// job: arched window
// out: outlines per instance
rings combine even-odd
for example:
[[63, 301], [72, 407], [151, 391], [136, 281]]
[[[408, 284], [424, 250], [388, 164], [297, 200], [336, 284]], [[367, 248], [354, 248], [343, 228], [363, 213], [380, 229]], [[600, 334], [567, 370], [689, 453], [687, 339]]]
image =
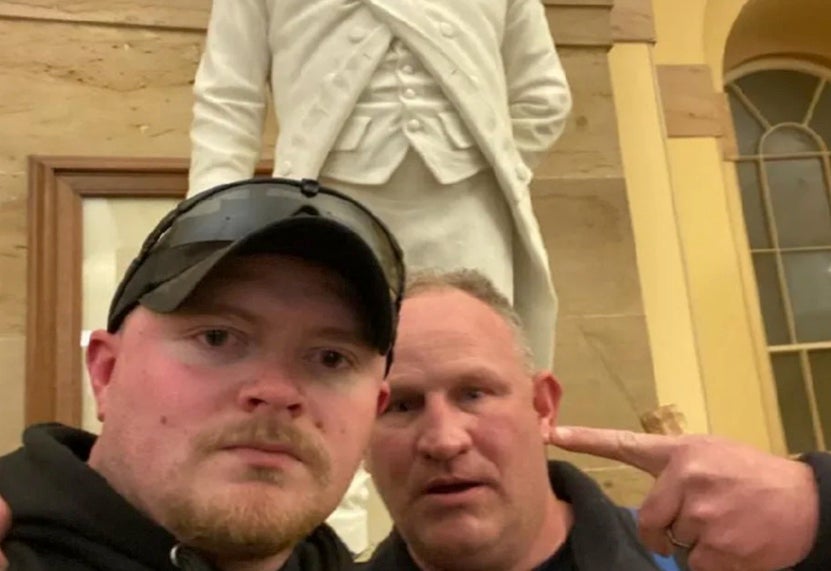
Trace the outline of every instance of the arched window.
[[799, 62], [775, 61], [746, 66], [729, 75], [726, 87], [736, 128], [739, 150], [737, 166], [747, 233], [750, 245], [784, 433], [789, 452], [795, 453], [831, 447], [831, 168], [829, 148], [831, 144], [831, 74], [828, 70]]

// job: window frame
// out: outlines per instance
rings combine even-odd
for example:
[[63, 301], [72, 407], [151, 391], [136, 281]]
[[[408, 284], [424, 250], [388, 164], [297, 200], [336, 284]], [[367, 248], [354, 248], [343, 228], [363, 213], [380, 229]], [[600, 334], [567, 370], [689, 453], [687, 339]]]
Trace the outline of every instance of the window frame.
[[[751, 247], [740, 184], [735, 185], [737, 194], [738, 214], [745, 246], [742, 253], [746, 260], [750, 278], [745, 285], [756, 302], [753, 310], [757, 316], [761, 333], [758, 337], [761, 351], [766, 357], [769, 385], [765, 391], [772, 403], [769, 418], [777, 424], [775, 428], [785, 442], [785, 428], [777, 395], [777, 383], [773, 370], [773, 356], [777, 354], [798, 354], [803, 381], [808, 399], [814, 436], [818, 449], [831, 450], [831, 442], [826, 441], [820, 417], [809, 358], [809, 352], [819, 350], [831, 350], [831, 340], [816, 342], [801, 342], [772, 345], [768, 343], [762, 307], [754, 267], [753, 255], [758, 250]], [[824, 88], [815, 90], [811, 105], [816, 105], [819, 95], [831, 88], [831, 69], [807, 60], [777, 57], [759, 59], [740, 65], [724, 74], [724, 91], [738, 96], [749, 110], [756, 107], [741, 92], [731, 89], [731, 84], [741, 78], [758, 72], [777, 70], [796, 71], [814, 76], [827, 83]], [[735, 177], [739, 181], [738, 168], [740, 163], [749, 163], [760, 169], [758, 182], [766, 210], [772, 209], [769, 196], [770, 189], [763, 178], [764, 162], [779, 159], [818, 158], [822, 161], [827, 195], [831, 207], [831, 148], [820, 136], [816, 136], [819, 152], [783, 155], [757, 153], [753, 155], [740, 154], [738, 143], [734, 154], [727, 158], [734, 164]], [[789, 333], [793, 335], [795, 324], [793, 312], [788, 301], [789, 291], [781, 265], [777, 260], [777, 272], [781, 294], [784, 304]], [[760, 143], [778, 128], [789, 125], [808, 131], [801, 123], [779, 123], [769, 127], [761, 136]], [[767, 216], [765, 222], [769, 236], [775, 237], [776, 228], [770, 228], [775, 223]], [[779, 257], [784, 249], [773, 243], [768, 250]], [[816, 250], [831, 251], [831, 245]], [[736, 133], [737, 142], [740, 136]]]

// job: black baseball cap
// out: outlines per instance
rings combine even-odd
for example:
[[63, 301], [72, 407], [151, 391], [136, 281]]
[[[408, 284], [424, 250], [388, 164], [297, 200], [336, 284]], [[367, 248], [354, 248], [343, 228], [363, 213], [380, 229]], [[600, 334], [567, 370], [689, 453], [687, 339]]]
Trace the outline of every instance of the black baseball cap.
[[108, 318], [108, 332], [118, 331], [126, 315], [139, 304], [159, 313], [174, 312], [213, 269], [227, 256], [249, 253], [277, 253], [305, 259], [335, 269], [354, 288], [367, 324], [371, 343], [382, 354], [391, 355], [405, 280], [403, 254], [397, 242], [385, 225], [364, 206], [346, 195], [307, 179], [259, 178], [222, 185], [199, 193], [183, 201], [164, 217], [146, 239], [140, 251], [128, 268], [113, 297]]

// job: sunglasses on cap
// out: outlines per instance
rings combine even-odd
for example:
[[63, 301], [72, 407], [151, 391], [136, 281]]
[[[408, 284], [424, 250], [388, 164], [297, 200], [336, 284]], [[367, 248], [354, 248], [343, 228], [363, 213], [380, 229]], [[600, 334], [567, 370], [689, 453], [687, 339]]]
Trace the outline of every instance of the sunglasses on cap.
[[108, 330], [113, 332], [119, 329], [126, 316], [139, 304], [159, 313], [174, 312], [219, 262], [232, 254], [273, 253], [299, 257], [335, 269], [353, 286], [370, 330], [372, 344], [380, 353], [389, 355], [393, 344], [405, 281], [402, 249], [384, 223], [358, 202], [344, 194], [308, 179], [262, 178], [226, 184], [201, 192], [181, 202], [163, 218], [145, 240], [139, 252], [128, 268], [113, 297], [108, 318]]

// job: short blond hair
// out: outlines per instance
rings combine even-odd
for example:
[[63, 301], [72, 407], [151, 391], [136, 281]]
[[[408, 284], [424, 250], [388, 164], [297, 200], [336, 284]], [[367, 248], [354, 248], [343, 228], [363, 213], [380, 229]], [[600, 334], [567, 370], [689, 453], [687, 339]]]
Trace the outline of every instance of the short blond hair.
[[493, 309], [509, 326], [513, 332], [517, 348], [524, 365], [529, 372], [534, 371], [533, 356], [524, 331], [522, 320], [510, 302], [483, 273], [473, 269], [459, 269], [451, 271], [429, 270], [420, 270], [415, 272], [409, 277], [405, 291], [404, 299], [429, 291], [454, 289], [470, 295]]

